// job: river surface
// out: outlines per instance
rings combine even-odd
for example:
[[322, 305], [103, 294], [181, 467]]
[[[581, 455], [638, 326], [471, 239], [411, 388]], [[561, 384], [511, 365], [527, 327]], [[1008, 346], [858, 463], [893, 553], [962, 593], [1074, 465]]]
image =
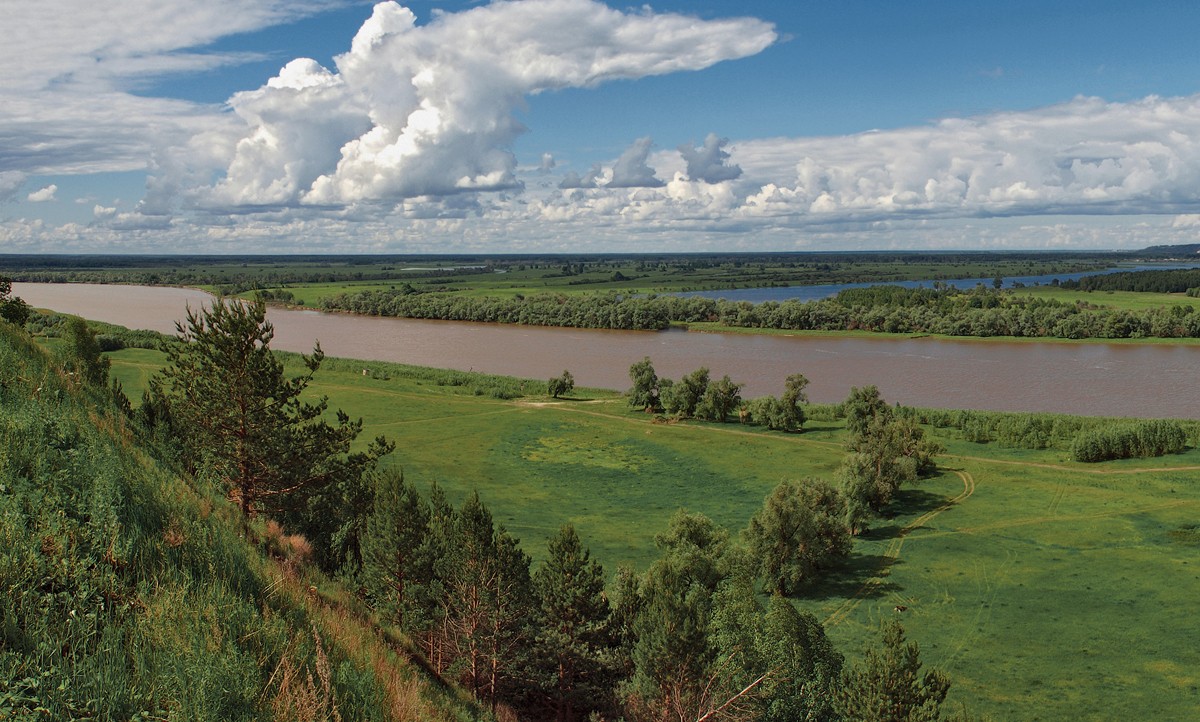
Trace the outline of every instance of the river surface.
[[[478, 371], [532, 378], [548, 378], [570, 369], [579, 385], [619, 389], [629, 387], [628, 367], [648, 355], [660, 376], [677, 378], [704, 365], [717, 377], [726, 374], [745, 385], [743, 397], [780, 394], [787, 374], [802, 373], [811, 380], [809, 396], [815, 402], [834, 402], [845, 398], [851, 386], [877, 385], [886, 400], [911, 406], [1057, 412], [1088, 415], [1200, 418], [1200, 346], [982, 342], [923, 339], [814, 337], [735, 334], [585, 330], [383, 318], [272, 308], [267, 312], [276, 329], [273, 348], [307, 353], [318, 339], [326, 355]], [[213, 301], [207, 293], [190, 289], [109, 285], [13, 283], [14, 294], [35, 306], [126, 326], [172, 333], [190, 303], [193, 309]]]

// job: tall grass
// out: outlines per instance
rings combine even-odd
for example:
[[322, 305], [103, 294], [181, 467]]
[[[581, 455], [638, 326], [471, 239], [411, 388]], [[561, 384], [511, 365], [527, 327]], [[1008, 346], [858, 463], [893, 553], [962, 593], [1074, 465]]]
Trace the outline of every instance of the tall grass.
[[[422, 719], [466, 719], [476, 716], [452, 700], [426, 701], [428, 684], [372, 632], [331, 634], [324, 605], [311, 598], [300, 568], [283, 566], [264, 555], [257, 542], [267, 537], [265, 522], [248, 523], [215, 490], [173, 476], [136, 444], [124, 418], [104, 389], [92, 389], [64, 372], [21, 331], [0, 322], [0, 717], [59, 719], [123, 719], [249, 720], [303, 717], [314, 709], [331, 718], [335, 709], [346, 719], [382, 720], [410, 718], [385, 700], [405, 695], [420, 701]], [[384, 675], [371, 658], [391, 654], [392, 671]]]

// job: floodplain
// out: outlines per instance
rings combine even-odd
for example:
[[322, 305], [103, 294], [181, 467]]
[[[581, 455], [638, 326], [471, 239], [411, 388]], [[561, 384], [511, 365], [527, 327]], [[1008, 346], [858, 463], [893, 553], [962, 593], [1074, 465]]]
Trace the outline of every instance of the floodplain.
[[[961, 440], [955, 432], [926, 426], [926, 432], [946, 446], [935, 475], [903, 490], [888, 517], [858, 538], [847, 565], [794, 599], [825, 622], [832, 639], [851, 654], [877, 633], [880, 620], [898, 617], [922, 648], [922, 660], [949, 673], [955, 682], [950, 697], [997, 719], [1186, 719], [1200, 707], [1200, 654], [1195, 645], [1192, 607], [1200, 589], [1200, 450], [1159, 458], [1088, 464], [1071, 462], [1064, 451], [1016, 449]], [[655, 556], [653, 538], [677, 507], [703, 512], [736, 534], [778, 481], [813, 476], [831, 479], [843, 453], [841, 421], [810, 420], [801, 434], [770, 432], [735, 424], [665, 423], [631, 408], [614, 392], [583, 389], [557, 400], [546, 397], [535, 380], [465, 381], [435, 370], [329, 359], [309, 388], [365, 422], [363, 440], [384, 433], [398, 443], [390, 462], [421, 487], [437, 482], [457, 502], [476, 489], [501, 522], [535, 555], [561, 523], [572, 523], [611, 576], [621, 564], [643, 569]], [[112, 354], [113, 372], [133, 398], [163, 360], [157, 352], [129, 348]], [[493, 399], [487, 388], [524, 392], [521, 398]]]

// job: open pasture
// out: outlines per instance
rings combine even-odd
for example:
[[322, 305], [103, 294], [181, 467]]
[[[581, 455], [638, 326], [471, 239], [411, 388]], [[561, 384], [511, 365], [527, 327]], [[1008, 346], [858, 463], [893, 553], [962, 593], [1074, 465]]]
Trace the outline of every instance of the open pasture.
[[[1015, 450], [947, 438], [940, 474], [902, 492], [893, 518], [881, 520], [857, 540], [850, 564], [796, 601], [827, 623], [831, 637], [851, 655], [876, 634], [880, 619], [899, 617], [927, 663], [944, 669], [955, 680], [951, 697], [997, 719], [1189, 719], [1200, 710], [1200, 663], [1194, 605], [1200, 594], [1200, 453], [1094, 465], [1067, 463], [1062, 452]], [[643, 568], [654, 558], [653, 537], [680, 506], [707, 514], [736, 534], [779, 480], [813, 475], [830, 479], [842, 455], [839, 424], [810, 421], [804, 435], [768, 433], [734, 424], [662, 424], [628, 409], [623, 399], [608, 392], [582, 391], [557, 403], [543, 397], [503, 400], [474, 395], [469, 389], [389, 373], [387, 365], [369, 363], [370, 378], [358, 371], [321, 370], [311, 388], [365, 422], [364, 439], [383, 432], [398, 443], [393, 462], [421, 486], [437, 481], [457, 503], [474, 488], [535, 559], [541, 556], [545, 539], [562, 523], [572, 523], [611, 575], [619, 563]], [[162, 358], [154, 352], [128, 350], [113, 354], [114, 373], [134, 396]]]
[[1181, 293], [1161, 293], [1118, 291], [1087, 291], [1046, 286], [1040, 286], [1013, 290], [1013, 294], [1039, 298], [1051, 299], [1067, 303], [1083, 302], [1089, 305], [1136, 311], [1176, 305], [1195, 308], [1200, 308], [1200, 298], [1187, 296]]

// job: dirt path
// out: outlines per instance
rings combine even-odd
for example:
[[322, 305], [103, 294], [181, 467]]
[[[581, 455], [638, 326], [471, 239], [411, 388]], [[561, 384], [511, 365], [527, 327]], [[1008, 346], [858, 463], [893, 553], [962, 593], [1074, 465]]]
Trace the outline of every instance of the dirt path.
[[856, 594], [843, 602], [823, 621], [826, 627], [837, 625], [846, 619], [864, 600], [869, 592], [883, 583], [889, 575], [891, 563], [898, 559], [906, 538], [909, 533], [923, 526], [943, 512], [955, 506], [973, 495], [977, 484], [970, 473], [963, 470], [952, 470], [964, 483], [963, 491], [936, 508], [924, 514], [905, 525], [889, 543], [882, 555], [886, 559], [880, 566], [878, 572], [861, 585]]

